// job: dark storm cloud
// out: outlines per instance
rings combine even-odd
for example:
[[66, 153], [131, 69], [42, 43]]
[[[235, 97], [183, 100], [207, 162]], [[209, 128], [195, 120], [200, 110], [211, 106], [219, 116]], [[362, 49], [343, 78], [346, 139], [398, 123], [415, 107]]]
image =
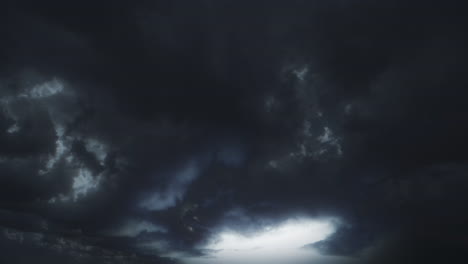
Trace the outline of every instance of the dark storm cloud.
[[335, 217], [341, 221], [335, 233], [326, 239], [306, 247], [317, 248], [323, 255], [353, 257], [368, 263], [434, 263], [455, 258], [468, 243], [462, 234], [468, 217], [464, 210], [467, 167], [466, 76], [466, 36], [460, 4], [440, 1], [394, 1], [383, 3], [367, 1], [281, 1], [248, 3], [244, 1], [121, 1], [106, 2], [10, 1], [2, 12], [0, 55], [3, 62], [0, 66], [0, 222], [3, 232], [1, 247], [7, 249], [4, 263], [29, 263], [19, 252], [39, 256], [38, 262], [125, 263], [168, 262], [156, 256], [202, 256], [208, 253], [199, 247], [226, 227], [245, 232], [280, 223], [294, 216], [318, 218]]

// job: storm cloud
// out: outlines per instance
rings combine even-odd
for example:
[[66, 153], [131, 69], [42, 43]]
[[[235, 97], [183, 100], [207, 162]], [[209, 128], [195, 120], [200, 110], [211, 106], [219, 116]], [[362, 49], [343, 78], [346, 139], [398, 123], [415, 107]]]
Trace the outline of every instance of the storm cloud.
[[40, 1], [8, 0], [0, 12], [0, 231], [0, 263], [185, 263], [189, 264], [270, 263], [445, 263], [462, 259], [468, 246], [467, 214], [468, 162], [467, 47], [466, 18], [462, 4], [455, 1], [232, 1], [226, 0]]

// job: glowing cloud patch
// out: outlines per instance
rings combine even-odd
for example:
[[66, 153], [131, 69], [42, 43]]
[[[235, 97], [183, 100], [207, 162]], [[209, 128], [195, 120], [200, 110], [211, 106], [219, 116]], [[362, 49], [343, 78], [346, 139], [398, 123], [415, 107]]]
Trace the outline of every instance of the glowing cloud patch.
[[8, 128], [7, 132], [11, 134], [18, 132], [20, 129], [20, 128], [16, 122], [15, 124]]
[[78, 174], [73, 180], [73, 186], [72, 184], [74, 195], [74, 201], [75, 201], [81, 196], [86, 196], [86, 195], [89, 191], [97, 188], [99, 184], [101, 179], [98, 175], [98, 177], [93, 177], [91, 171], [85, 168], [80, 168], [78, 172]]
[[275, 227], [268, 227], [254, 234], [249, 235], [245, 235], [232, 231], [228, 231], [222, 232], [214, 242], [206, 247], [215, 250], [234, 250], [269, 249], [278, 250], [290, 248], [299, 248], [305, 245], [320, 241], [332, 234], [335, 230], [334, 225], [330, 222], [326, 221], [308, 220], [303, 219], [299, 220], [290, 220]]
[[53, 79], [53, 80], [34, 86], [28, 93], [20, 95], [24, 97], [39, 98], [49, 97], [55, 95], [64, 91], [64, 87], [63, 83], [56, 79]]
[[250, 234], [244, 234], [231, 230], [225, 230], [215, 235], [211, 241], [201, 249], [211, 253], [207, 258], [188, 261], [191, 263], [210, 263], [214, 259], [227, 263], [239, 261], [259, 261], [284, 260], [311, 259], [320, 255], [312, 250], [302, 248], [305, 246], [325, 239], [336, 231], [336, 221], [328, 219], [315, 220], [313, 219], [298, 219], [294, 218], [286, 221], [275, 226], [268, 226]]

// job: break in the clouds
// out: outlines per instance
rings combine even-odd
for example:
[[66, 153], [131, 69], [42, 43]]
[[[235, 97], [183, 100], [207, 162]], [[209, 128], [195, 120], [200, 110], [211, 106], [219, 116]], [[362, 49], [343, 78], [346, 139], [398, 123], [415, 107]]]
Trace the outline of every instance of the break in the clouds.
[[237, 231], [226, 229], [212, 235], [206, 244], [201, 246], [201, 250], [207, 252], [206, 256], [200, 257], [193, 261], [201, 263], [232, 263], [236, 262], [249, 263], [258, 263], [295, 262], [299, 258], [308, 261], [321, 255], [303, 247], [325, 239], [336, 230], [334, 221], [329, 219], [322, 219], [318, 220], [308, 219], [303, 219], [294, 217], [273, 225], [268, 225], [260, 228], [250, 233], [242, 233], [242, 231]]
[[90, 1], [7, 1], [0, 11], [1, 20], [0, 67], [0, 263], [120, 263], [124, 264], [153, 263], [215, 264], [304, 263], [344, 264], [447, 263], [464, 259], [468, 217], [466, 210], [468, 129], [466, 99], [467, 51], [466, 18], [462, 4], [456, 1], [230, 1], [220, 0]]

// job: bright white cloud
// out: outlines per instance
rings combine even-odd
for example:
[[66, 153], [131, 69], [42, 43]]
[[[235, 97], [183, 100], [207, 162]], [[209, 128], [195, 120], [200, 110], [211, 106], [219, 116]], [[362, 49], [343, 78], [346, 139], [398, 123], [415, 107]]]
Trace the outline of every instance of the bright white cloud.
[[208, 249], [230, 251], [237, 251], [257, 249], [281, 250], [299, 248], [305, 245], [313, 243], [324, 239], [335, 231], [334, 224], [330, 221], [321, 221], [306, 219], [291, 219], [277, 226], [270, 226], [263, 229], [254, 234], [249, 234], [245, 235], [234, 231], [222, 231], [212, 243], [207, 246]]
[[213, 236], [209, 243], [200, 247], [201, 251], [212, 252], [203, 257], [186, 259], [186, 263], [289, 263], [301, 260], [307, 261], [321, 256], [318, 252], [311, 249], [304, 249], [305, 246], [325, 239], [336, 231], [337, 222], [333, 219], [323, 219], [317, 220], [305, 218], [294, 218], [273, 226], [269, 226], [261, 229], [253, 233], [247, 234], [232, 230], [224, 230]]

